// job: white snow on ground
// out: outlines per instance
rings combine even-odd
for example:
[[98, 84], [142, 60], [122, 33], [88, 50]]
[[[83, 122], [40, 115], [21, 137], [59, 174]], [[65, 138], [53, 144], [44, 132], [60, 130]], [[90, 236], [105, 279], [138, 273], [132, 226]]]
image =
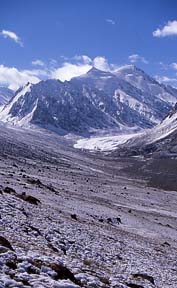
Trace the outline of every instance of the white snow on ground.
[[141, 134], [143, 136], [141, 137], [137, 137], [136, 136], [135, 141], [142, 141], [147, 144], [155, 143], [156, 142], [163, 139], [173, 133], [177, 128], [177, 113], [175, 113], [171, 116], [169, 116], [164, 119], [163, 122], [153, 128], [154, 129], [145, 130], [145, 132]]
[[[174, 191], [165, 191], [148, 187], [144, 181], [132, 180], [120, 173], [125, 166], [125, 162], [107, 160], [107, 157], [90, 157], [76, 152], [60, 142], [58, 136], [26, 130], [11, 129], [1, 126], [0, 131], [1, 138], [0, 154], [4, 153], [8, 157], [0, 157], [0, 236], [5, 237], [13, 247], [14, 251], [0, 242], [0, 288], [7, 288], [98, 288], [127, 288], [129, 282], [129, 287], [160, 288], [176, 288], [177, 278], [176, 271], [177, 215], [176, 211], [177, 195]], [[38, 205], [25, 201], [24, 195], [35, 197], [40, 201]], [[152, 278], [155, 284], [141, 277], [135, 278], [136, 273], [142, 273]], [[64, 275], [64, 266], [70, 271], [70, 276]], [[126, 165], [130, 164], [129, 159]]]
[[135, 136], [142, 134], [143, 133], [137, 133], [135, 134], [122, 134], [114, 136], [99, 137], [87, 138], [77, 140], [77, 143], [74, 144], [74, 148], [83, 149], [94, 151], [94, 150], [98, 151], [110, 151], [116, 149], [118, 145], [126, 143], [127, 141]]
[[177, 113], [176, 113], [170, 117], [169, 115], [161, 124], [157, 126], [152, 130], [154, 133], [154, 140], [156, 140], [156, 141], [166, 137], [167, 136], [173, 132], [177, 129]]

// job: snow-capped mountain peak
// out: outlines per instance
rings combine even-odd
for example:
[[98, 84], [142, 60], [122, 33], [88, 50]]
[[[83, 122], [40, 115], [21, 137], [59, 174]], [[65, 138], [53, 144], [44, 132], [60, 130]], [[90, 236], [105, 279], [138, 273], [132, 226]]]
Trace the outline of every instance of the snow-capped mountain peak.
[[118, 71], [121, 72], [127, 72], [125, 73], [132, 72], [137, 72], [135, 71], [145, 74], [145, 72], [140, 68], [133, 64], [129, 64], [121, 66], [117, 69], [116, 70], [117, 73]]
[[159, 99], [168, 103], [173, 106], [177, 99], [177, 91], [176, 91], [169, 87], [169, 88], [162, 84], [161, 84], [153, 78], [145, 73], [144, 71], [134, 65], [126, 65], [116, 70], [115, 75], [120, 78], [125, 80], [135, 87], [139, 89], [144, 93], [149, 93], [147, 94], [153, 95]]
[[80, 76], [64, 82], [54, 79], [49, 79], [32, 85], [29, 83], [24, 87], [16, 92], [14, 96], [9, 103], [0, 114], [0, 119], [5, 122], [9, 122], [20, 125], [33, 124], [64, 133], [72, 132], [77, 133], [90, 133], [91, 131], [108, 130], [119, 130], [150, 128], [161, 121], [172, 108], [172, 103], [177, 101], [177, 95], [171, 90], [167, 90], [165, 86], [161, 85], [135, 66], [130, 65], [118, 69], [114, 74], [108, 71], [102, 71], [94, 67], [88, 71], [85, 75]]
[[94, 67], [93, 67], [85, 74], [90, 77], [90, 76], [95, 77], [95, 76], [98, 77], [110, 76], [114, 77], [114, 76], [111, 72], [107, 71], [105, 71], [98, 69]]

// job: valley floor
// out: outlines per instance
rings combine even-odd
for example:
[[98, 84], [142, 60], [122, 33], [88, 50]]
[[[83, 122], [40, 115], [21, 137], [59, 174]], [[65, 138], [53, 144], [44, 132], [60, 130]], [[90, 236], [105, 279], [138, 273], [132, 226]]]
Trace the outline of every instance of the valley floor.
[[[165, 191], [158, 188], [148, 187], [147, 182], [143, 178], [137, 179], [136, 171], [130, 173], [127, 169], [129, 160], [114, 159], [96, 154], [87, 154], [68, 147], [54, 134], [45, 135], [41, 132], [30, 132], [1, 128], [0, 141], [0, 264], [0, 288], [11, 287], [57, 288], [62, 287], [74, 288], [79, 287], [113, 287], [122, 288], [126, 287], [143, 288], [157, 287], [162, 288], [177, 288], [177, 191]], [[137, 166], [130, 160], [131, 166], [138, 170]]]

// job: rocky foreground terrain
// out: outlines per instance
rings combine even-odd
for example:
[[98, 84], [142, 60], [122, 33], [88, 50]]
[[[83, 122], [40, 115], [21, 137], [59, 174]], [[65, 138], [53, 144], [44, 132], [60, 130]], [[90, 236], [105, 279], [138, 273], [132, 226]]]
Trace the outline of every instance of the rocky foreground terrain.
[[[147, 179], [139, 176], [139, 171], [136, 164], [136, 158], [132, 159], [110, 158], [101, 154], [88, 154], [74, 149], [60, 137], [51, 133], [47, 134], [37, 130], [31, 131], [0, 127], [0, 288], [11, 287], [58, 288], [65, 287], [70, 288], [89, 287], [146, 288], [155, 287], [162, 288], [177, 288], [177, 191], [164, 191], [159, 188], [149, 187]], [[132, 172], [134, 166], [134, 174], [127, 171], [130, 163]], [[143, 158], [140, 163], [147, 162]]]

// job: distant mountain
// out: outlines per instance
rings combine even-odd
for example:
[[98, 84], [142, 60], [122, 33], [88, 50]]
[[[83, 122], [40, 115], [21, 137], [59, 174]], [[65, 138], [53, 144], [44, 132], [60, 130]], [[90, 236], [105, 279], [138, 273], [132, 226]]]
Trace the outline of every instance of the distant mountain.
[[81, 133], [86, 133], [90, 130], [107, 129], [117, 127], [117, 122], [98, 107], [98, 102], [107, 97], [104, 93], [82, 85], [76, 87], [69, 82], [62, 82], [58, 80], [45, 80], [47, 81], [42, 81], [37, 84], [33, 85], [29, 83], [24, 87], [16, 92], [14, 97], [1, 113], [0, 117], [2, 121], [25, 126], [32, 124], [49, 129], [54, 130], [60, 133], [66, 133], [70, 132]]
[[[43, 81], [33, 85], [29, 83], [24, 87], [18, 90], [13, 97], [0, 114], [0, 118], [3, 122], [7, 122], [23, 126], [35, 125], [53, 130], [59, 133], [69, 133], [86, 134], [95, 132], [106, 129], [107, 133], [111, 130], [120, 130], [149, 128], [159, 123], [171, 109], [172, 105], [177, 99], [176, 90], [170, 89], [165, 86], [160, 84], [139, 69], [131, 65], [130, 70], [135, 74], [134, 78], [138, 77], [143, 74], [144, 79], [141, 85], [138, 86], [135, 80], [133, 84], [126, 80], [128, 74], [124, 72], [124, 76], [119, 74], [126, 67], [118, 70], [115, 74], [103, 71], [93, 68], [84, 75], [74, 78], [69, 81], [62, 82], [54, 79]], [[157, 93], [157, 88], [151, 89], [153, 85], [157, 85], [159, 93]], [[168, 99], [166, 101], [163, 99], [165, 94]]]
[[153, 78], [148, 75], [142, 70], [133, 65], [127, 65], [118, 69], [115, 73], [118, 77], [125, 80], [131, 84], [132, 85], [144, 92], [144, 96], [145, 98], [147, 94], [152, 95], [168, 103], [173, 105], [177, 100], [177, 89], [174, 88], [170, 86], [166, 86], [158, 82]]
[[[117, 108], [117, 120], [123, 124], [130, 126], [138, 125], [138, 127], [145, 128], [153, 127], [154, 125], [158, 123], [165, 117], [172, 107], [177, 100], [177, 92], [174, 88], [167, 90], [166, 86], [160, 84], [152, 78], [147, 75], [143, 71], [132, 65], [128, 65], [121, 68], [114, 73], [106, 72], [93, 68], [86, 74], [75, 78], [70, 81], [77, 83], [79, 82], [89, 86], [105, 92], [109, 97], [113, 101]], [[131, 75], [133, 80], [130, 81], [130, 76]]]
[[113, 153], [123, 155], [139, 155], [141, 154], [148, 155], [150, 154], [158, 156], [177, 156], [177, 103], [167, 116], [160, 124], [153, 128], [145, 131], [145, 132], [133, 137], [129, 140], [123, 145], [117, 145], [117, 150]]
[[3, 106], [7, 104], [12, 97], [13, 97], [14, 93], [13, 91], [5, 87], [0, 87], [0, 106]]

